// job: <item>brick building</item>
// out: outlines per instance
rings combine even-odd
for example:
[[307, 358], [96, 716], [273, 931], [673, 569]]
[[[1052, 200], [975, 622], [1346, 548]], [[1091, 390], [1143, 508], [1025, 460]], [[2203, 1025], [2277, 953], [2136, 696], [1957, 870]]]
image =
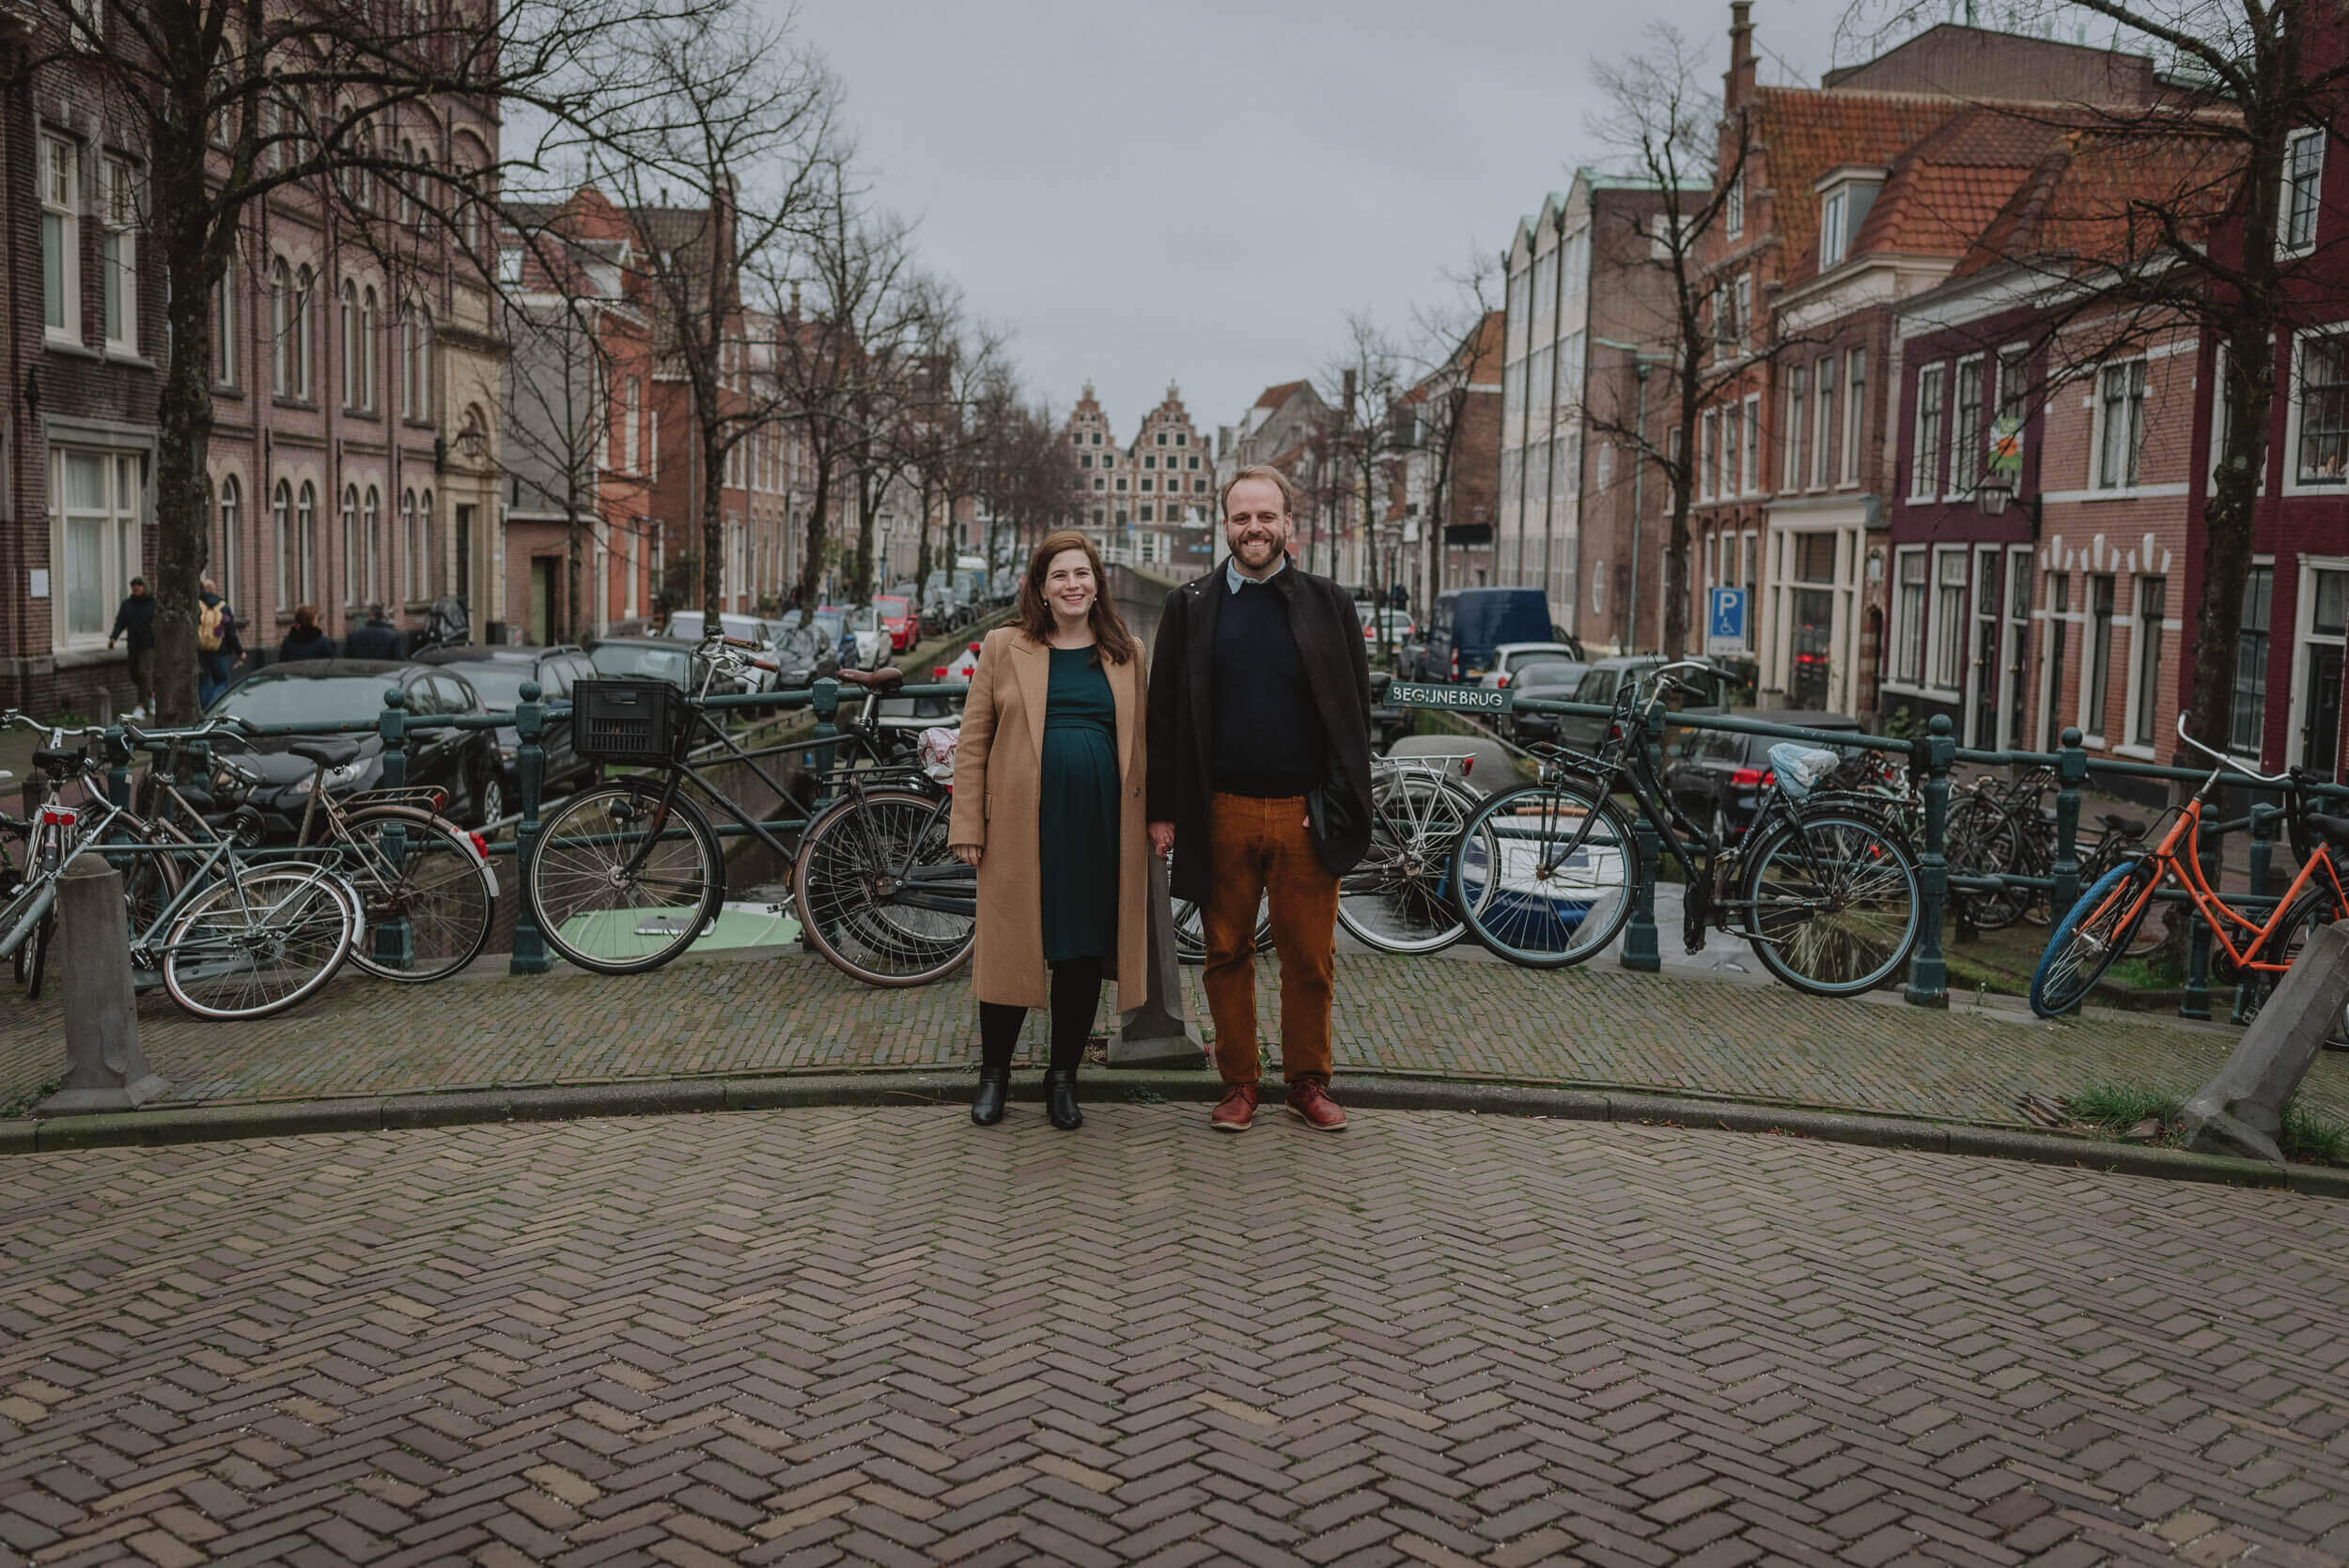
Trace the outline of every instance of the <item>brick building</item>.
[[[1427, 606], [1442, 589], [1491, 584], [1493, 523], [1498, 509], [1501, 413], [1501, 355], [1505, 315], [1489, 310], [1442, 367], [1409, 389], [1397, 403], [1397, 438], [1404, 454], [1395, 470], [1387, 521], [1400, 542], [1408, 567], [1400, 574], [1411, 587], [1414, 606]], [[1449, 458], [1439, 449], [1447, 422], [1454, 427]], [[1443, 488], [1439, 516], [1434, 493], [1439, 481]]]
[[1144, 416], [1132, 442], [1121, 447], [1089, 381], [1063, 427], [1075, 457], [1079, 489], [1071, 508], [1107, 561], [1185, 568], [1187, 575], [1210, 564], [1214, 555], [1217, 474], [1215, 457], [1192, 422], [1174, 384], [1169, 383], [1165, 398]]

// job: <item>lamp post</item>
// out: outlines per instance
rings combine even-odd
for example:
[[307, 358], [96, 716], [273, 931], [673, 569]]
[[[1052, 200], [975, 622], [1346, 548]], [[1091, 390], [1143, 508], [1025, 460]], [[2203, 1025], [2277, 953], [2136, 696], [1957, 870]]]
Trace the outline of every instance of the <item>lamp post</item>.
[[1638, 386], [1638, 402], [1635, 425], [1636, 464], [1634, 471], [1632, 533], [1629, 567], [1629, 588], [1626, 598], [1625, 652], [1637, 651], [1637, 608], [1640, 601], [1640, 556], [1643, 521], [1643, 476], [1647, 459], [1644, 436], [1644, 421], [1648, 382], [1652, 365], [1670, 362], [1670, 355], [1629, 343], [1594, 334], [1593, 345], [1613, 349], [1632, 355]]

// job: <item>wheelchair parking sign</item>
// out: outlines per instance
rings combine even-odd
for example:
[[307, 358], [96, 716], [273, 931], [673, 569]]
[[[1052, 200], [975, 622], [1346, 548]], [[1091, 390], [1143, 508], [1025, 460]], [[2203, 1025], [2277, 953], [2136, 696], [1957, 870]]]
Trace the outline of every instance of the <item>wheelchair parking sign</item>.
[[1710, 655], [1733, 655], [1745, 653], [1748, 607], [1746, 589], [1722, 586], [1708, 590], [1708, 603], [1706, 652]]

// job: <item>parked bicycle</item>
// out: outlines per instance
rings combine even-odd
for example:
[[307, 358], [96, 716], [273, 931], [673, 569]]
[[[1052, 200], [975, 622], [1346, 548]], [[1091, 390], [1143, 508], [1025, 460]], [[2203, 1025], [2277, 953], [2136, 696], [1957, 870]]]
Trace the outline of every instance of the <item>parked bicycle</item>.
[[[2181, 714], [2177, 731], [2180, 740], [2216, 764], [2201, 787], [2172, 816], [2159, 842], [2149, 853], [2130, 857], [2100, 877], [2057, 924], [2031, 983], [2030, 1004], [2041, 1017], [2058, 1017], [2077, 1007], [2106, 971], [2125, 955], [2163, 886], [2173, 883], [2184, 892], [2223, 956], [2244, 975], [2261, 1001], [2289, 968], [2313, 930], [2349, 914], [2341, 873], [2344, 855], [2349, 855], [2349, 818], [2319, 814], [2308, 787], [2312, 778], [2300, 768], [2265, 776], [2192, 738]], [[2200, 831], [2207, 801], [2230, 772], [2256, 784], [2284, 788], [2291, 796], [2286, 817], [2302, 862], [2293, 882], [2262, 924], [2227, 903], [2211, 886], [2201, 868]]]
[[[104, 762], [66, 743], [92, 732], [52, 729], [11, 711], [0, 722], [42, 730], [45, 741], [33, 757], [42, 780], [43, 800], [37, 811], [32, 859], [19, 885], [0, 907], [0, 957], [10, 956], [52, 921], [59, 877], [84, 854], [96, 853], [123, 868], [133, 970], [156, 970], [172, 1000], [194, 1016], [223, 1020], [261, 1017], [294, 1005], [327, 984], [349, 955], [360, 923], [360, 897], [335, 867], [320, 862], [285, 861], [260, 864], [235, 838], [222, 837], [208, 846], [158, 840], [150, 825], [95, 788]], [[67, 786], [77, 780], [89, 785], [86, 801], [67, 803]]]
[[1769, 972], [1800, 989], [1821, 996], [1850, 996], [1879, 986], [1900, 972], [1922, 933], [1918, 864], [1904, 837], [1876, 811], [1807, 798], [1842, 760], [1837, 753], [1788, 743], [1770, 748], [1774, 781], [1751, 827], [1731, 846], [1686, 817], [1663, 788], [1646, 744], [1647, 723], [1672, 691], [1693, 692], [1676, 675], [1710, 667], [1683, 660], [1624, 684], [1600, 752], [1594, 756], [1548, 744], [1531, 748], [1542, 769], [1538, 782], [1488, 799], [1465, 823], [1453, 872], [1453, 896], [1468, 928], [1495, 952], [1528, 968], [1556, 968], [1583, 961], [1610, 946], [1628, 920], [1641, 875], [1639, 843], [1613, 797], [1624, 790], [1684, 875], [1684, 938], [1689, 952], [1701, 950], [1706, 924], [1747, 940]]
[[[2050, 878], [2058, 847], [2054, 816], [2044, 798], [2058, 783], [2054, 770], [2044, 766], [2028, 769], [2010, 784], [1992, 774], [1975, 782], [1950, 806], [1948, 859], [1952, 874]], [[1952, 888], [1952, 899], [1971, 924], [1984, 930], [2002, 929], [2029, 917], [2046, 922], [2048, 893], [2041, 888], [2006, 883], [1993, 888]], [[2145, 850], [2146, 822], [2116, 813], [2097, 815], [2098, 836], [2077, 862], [2081, 885], [2091, 885], [2123, 861]], [[2157, 930], [2139, 939], [2140, 951], [2159, 945], [2161, 938]]]
[[[572, 964], [603, 973], [643, 972], [683, 953], [718, 918], [725, 892], [725, 865], [714, 830], [696, 799], [705, 799], [789, 865], [794, 905], [805, 938], [828, 961], [871, 985], [917, 985], [949, 974], [968, 958], [976, 924], [975, 873], [946, 850], [951, 791], [926, 774], [880, 713], [883, 699], [903, 682], [894, 668], [868, 673], [842, 670], [841, 683], [862, 690], [865, 700], [832, 748], [849, 754], [825, 774], [825, 798], [791, 846], [723, 789], [691, 755], [697, 739], [714, 739], [728, 759], [747, 765], [778, 800], [793, 799], [791, 791], [676, 687], [657, 681], [583, 681], [572, 688], [574, 743], [583, 756], [648, 769], [578, 793], [542, 824], [524, 884], [532, 913], [551, 947]], [[716, 636], [700, 644], [701, 691], [759, 666], [745, 644]]]

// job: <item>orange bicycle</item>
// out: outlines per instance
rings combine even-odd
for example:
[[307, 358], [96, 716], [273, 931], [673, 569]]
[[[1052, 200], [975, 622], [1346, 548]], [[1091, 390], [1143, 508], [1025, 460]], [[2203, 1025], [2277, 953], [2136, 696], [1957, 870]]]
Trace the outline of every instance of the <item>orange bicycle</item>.
[[[2056, 928], [2032, 981], [2029, 1001], [2036, 1015], [2049, 1018], [2074, 1009], [2109, 967], [2126, 954], [2162, 883], [2175, 879], [2228, 958], [2263, 996], [2297, 955], [2313, 929], [2349, 915], [2341, 874], [2342, 855], [2349, 852], [2349, 818], [2316, 814], [2307, 791], [2310, 777], [2296, 768], [2276, 777], [2257, 773], [2188, 737], [2181, 716], [2179, 738], [2217, 763], [2206, 783], [2183, 808], [2155, 848], [2110, 870], [2089, 888]], [[2206, 800], [2230, 771], [2257, 784], [2290, 788], [2293, 798], [2288, 819], [2302, 863], [2298, 874], [2263, 925], [2228, 904], [2211, 888], [2201, 868], [2199, 831]], [[2317, 837], [2307, 843], [2303, 829]]]

